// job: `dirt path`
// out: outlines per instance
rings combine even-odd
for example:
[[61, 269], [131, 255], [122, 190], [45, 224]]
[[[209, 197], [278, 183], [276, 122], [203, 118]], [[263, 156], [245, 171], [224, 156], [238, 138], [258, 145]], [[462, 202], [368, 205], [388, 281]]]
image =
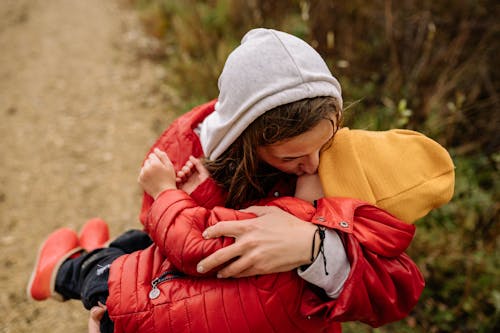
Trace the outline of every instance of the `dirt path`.
[[159, 132], [172, 119], [165, 102], [165, 94], [158, 85], [158, 79], [165, 74], [161, 67], [135, 56], [137, 48], [143, 42], [135, 14], [118, 1], [85, 0], [3, 0], [0, 9], [0, 272], [0, 332], [85, 332], [87, 315], [79, 302], [68, 302], [63, 305], [54, 301], [34, 303], [27, 300], [25, 288], [38, 246], [48, 233], [61, 226], [69, 226], [77, 230], [88, 218], [99, 215], [109, 221], [113, 236], [130, 227], [139, 227], [137, 217], [140, 201], [140, 192], [136, 184], [138, 166], [147, 149]]

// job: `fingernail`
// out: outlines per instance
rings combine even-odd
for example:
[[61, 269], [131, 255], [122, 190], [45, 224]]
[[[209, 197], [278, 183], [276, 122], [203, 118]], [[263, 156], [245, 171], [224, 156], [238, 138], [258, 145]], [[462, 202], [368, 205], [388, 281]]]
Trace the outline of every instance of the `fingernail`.
[[203, 238], [207, 239], [209, 236], [208, 237], [208, 232], [206, 231], [205, 230], [202, 234]]
[[218, 273], [217, 276], [217, 278], [224, 278], [224, 276], [220, 273]]
[[203, 273], [204, 271], [204, 267], [202, 265], [198, 265], [197, 268], [197, 272], [199, 273]]

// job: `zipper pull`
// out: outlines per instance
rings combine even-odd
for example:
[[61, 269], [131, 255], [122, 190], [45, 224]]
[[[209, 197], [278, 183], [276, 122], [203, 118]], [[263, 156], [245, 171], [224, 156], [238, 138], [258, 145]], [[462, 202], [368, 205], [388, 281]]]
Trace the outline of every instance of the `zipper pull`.
[[153, 280], [151, 284], [152, 284], [152, 289], [149, 293], [148, 295], [151, 300], [158, 298], [160, 295], [160, 291], [158, 287], [157, 286], [160, 281], [161, 278], [157, 278]]
[[152, 288], [148, 295], [151, 300], [158, 298], [160, 296], [161, 292], [158, 286], [161, 282], [172, 280], [180, 277], [184, 274], [173, 271], [166, 271], [156, 278], [151, 282]]

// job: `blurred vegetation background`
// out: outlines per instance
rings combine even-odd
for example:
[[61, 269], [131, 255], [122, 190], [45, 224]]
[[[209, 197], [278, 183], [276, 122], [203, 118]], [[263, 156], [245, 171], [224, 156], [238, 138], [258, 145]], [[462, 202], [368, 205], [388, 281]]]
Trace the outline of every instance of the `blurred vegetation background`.
[[449, 149], [456, 165], [456, 185], [454, 198], [449, 204], [417, 222], [417, 234], [409, 252], [425, 275], [427, 286], [418, 305], [407, 319], [375, 330], [357, 322], [344, 325], [344, 332], [500, 332], [499, 182], [500, 146], [499, 77], [500, 3], [495, 0], [400, 0], [349, 1], [219, 0], [202, 1], [192, 0], [130, 0], [139, 12], [146, 31], [160, 42], [144, 54], [163, 63], [169, 74], [163, 84], [175, 89], [179, 98], [171, 102], [180, 113], [217, 96], [217, 78], [230, 51], [237, 46], [244, 33], [254, 27], [276, 28], [297, 35], [312, 44], [326, 60], [333, 73], [341, 82], [346, 107], [346, 126], [374, 130], [405, 128], [421, 131]]

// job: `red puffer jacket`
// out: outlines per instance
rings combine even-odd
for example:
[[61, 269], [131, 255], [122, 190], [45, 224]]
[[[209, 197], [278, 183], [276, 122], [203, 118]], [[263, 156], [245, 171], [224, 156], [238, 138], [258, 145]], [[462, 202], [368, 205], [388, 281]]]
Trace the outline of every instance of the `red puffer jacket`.
[[[165, 191], [152, 206], [152, 200], [145, 199], [141, 217], [146, 229], [155, 242], [151, 247], [119, 258], [113, 263], [109, 280], [110, 294], [107, 303], [109, 313], [115, 324], [115, 332], [340, 332], [340, 321], [359, 320], [375, 326], [403, 318], [415, 304], [423, 288], [423, 279], [415, 265], [403, 252], [412, 240], [414, 227], [401, 222], [385, 212], [356, 200], [335, 198], [318, 200], [317, 210], [307, 202], [292, 198], [282, 198], [269, 202], [301, 218], [339, 230], [351, 265], [351, 272], [338, 299], [327, 299], [322, 291], [299, 278], [295, 272], [289, 272], [241, 279], [219, 279], [211, 277], [200, 277], [195, 268], [198, 261], [215, 250], [232, 242], [229, 238], [203, 240], [200, 231], [220, 220], [247, 219], [253, 215], [219, 207], [209, 210], [213, 205], [223, 203], [223, 193], [214, 191], [216, 187], [210, 180], [201, 185], [192, 198], [181, 191]], [[180, 118], [160, 139], [156, 145], [165, 149], [177, 165], [182, 165], [189, 155], [200, 156], [199, 141], [191, 129], [213, 109], [212, 103], [195, 109], [192, 113]], [[188, 140], [182, 148], [162, 143]], [[153, 289], [152, 282], [158, 283]]]

